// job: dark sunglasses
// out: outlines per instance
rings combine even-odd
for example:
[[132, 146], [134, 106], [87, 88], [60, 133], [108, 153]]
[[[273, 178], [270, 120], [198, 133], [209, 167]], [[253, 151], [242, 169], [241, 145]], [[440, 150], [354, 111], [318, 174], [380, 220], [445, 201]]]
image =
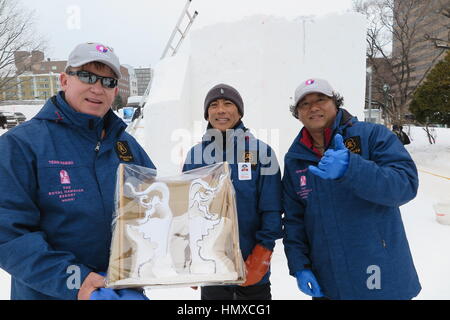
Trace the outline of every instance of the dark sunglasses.
[[102, 77], [87, 71], [70, 71], [66, 74], [73, 76], [77, 76], [81, 82], [88, 84], [94, 84], [99, 80], [100, 80], [103, 87], [106, 88], [111, 88], [109, 89], [115, 88], [118, 84], [118, 80], [114, 78], [110, 77]]

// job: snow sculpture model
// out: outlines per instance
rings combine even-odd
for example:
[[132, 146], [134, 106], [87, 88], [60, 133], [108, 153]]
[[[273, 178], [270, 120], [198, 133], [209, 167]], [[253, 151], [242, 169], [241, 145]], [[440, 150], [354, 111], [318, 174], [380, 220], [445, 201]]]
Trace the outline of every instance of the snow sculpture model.
[[[150, 263], [150, 270], [146, 271], [157, 277], [175, 276], [176, 274], [168, 247], [169, 235], [173, 215], [169, 206], [169, 200], [170, 194], [168, 186], [164, 183], [156, 182], [142, 192], [136, 192], [132, 184], [126, 182], [126, 185], [132, 190], [132, 194], [139, 200], [140, 205], [146, 208], [145, 217], [137, 220], [138, 226], [126, 225], [126, 235], [134, 242], [137, 247], [135, 261], [135, 266], [132, 268], [134, 277], [139, 277], [143, 275], [142, 270]], [[149, 194], [154, 191], [159, 191], [163, 197], [154, 194], [153, 198], [149, 199]]]
[[218, 273], [222, 274], [229, 273], [232, 277], [235, 269], [231, 260], [226, 256], [225, 249], [226, 238], [230, 231], [231, 224], [228, 218], [209, 212], [210, 205], [214, 198], [223, 186], [223, 182], [226, 176], [222, 174], [219, 179], [219, 185], [213, 189], [204, 181], [198, 178], [192, 182], [189, 193], [189, 209], [188, 213], [189, 221], [189, 244], [192, 257], [190, 268], [190, 273], [207, 274], [211, 274]]
[[114, 288], [160, 286], [180, 286], [218, 284], [238, 284], [245, 281], [244, 265], [239, 245], [238, 228], [234, 190], [230, 178], [230, 171], [227, 163], [221, 163], [190, 171], [179, 176], [167, 178], [156, 178], [154, 170], [133, 165], [119, 165], [116, 192], [116, 216], [113, 223], [113, 238], [107, 280], [108, 287]]

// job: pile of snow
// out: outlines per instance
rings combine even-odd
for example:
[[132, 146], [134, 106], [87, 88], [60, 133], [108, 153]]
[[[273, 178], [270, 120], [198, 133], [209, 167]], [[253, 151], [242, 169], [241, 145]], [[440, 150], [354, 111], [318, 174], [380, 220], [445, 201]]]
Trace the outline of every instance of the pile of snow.
[[406, 146], [413, 158], [418, 168], [419, 176], [419, 189], [417, 197], [412, 201], [401, 208], [403, 218], [415, 264], [422, 286], [422, 291], [417, 299], [450, 299], [450, 292], [449, 288], [450, 280], [450, 257], [448, 253], [448, 246], [450, 242], [450, 226], [437, 223], [433, 205], [439, 202], [450, 202], [450, 129], [442, 128], [432, 128], [432, 132], [436, 139], [436, 144], [431, 145], [423, 128], [417, 127], [403, 129], [410, 135], [411, 144]]
[[[9, 106], [0, 106], [0, 111], [13, 112], [20, 112], [24, 114], [27, 120], [29, 120], [35, 116], [39, 111], [42, 107], [42, 105], [13, 105]], [[0, 135], [1, 135], [8, 131], [5, 129], [1, 129], [0, 127]]]
[[[2, 111], [13, 112], [20, 112], [24, 114], [27, 120], [29, 120], [35, 116], [39, 111], [42, 107], [44, 105], [12, 105], [10, 106], [0, 106], [0, 110]], [[0, 132], [1, 134], [1, 129]]]
[[[423, 128], [419, 127], [410, 127], [403, 130], [408, 133], [411, 139], [411, 144], [406, 146], [409, 152], [413, 154], [415, 162], [420, 164], [420, 170], [438, 171], [450, 178], [450, 160], [448, 156], [450, 152], [450, 129], [442, 128], [430, 128], [431, 134], [435, 137], [436, 143], [434, 144], [430, 144]], [[449, 194], [448, 198], [450, 198]]]

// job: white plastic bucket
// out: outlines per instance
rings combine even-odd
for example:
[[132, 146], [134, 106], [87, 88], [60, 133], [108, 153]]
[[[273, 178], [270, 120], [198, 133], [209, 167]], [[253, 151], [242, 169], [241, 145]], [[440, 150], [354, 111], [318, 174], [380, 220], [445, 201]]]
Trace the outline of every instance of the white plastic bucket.
[[446, 203], [440, 202], [442, 203], [436, 203], [433, 205], [435, 212], [436, 216], [436, 220], [440, 223], [446, 225], [450, 225], [450, 203]]

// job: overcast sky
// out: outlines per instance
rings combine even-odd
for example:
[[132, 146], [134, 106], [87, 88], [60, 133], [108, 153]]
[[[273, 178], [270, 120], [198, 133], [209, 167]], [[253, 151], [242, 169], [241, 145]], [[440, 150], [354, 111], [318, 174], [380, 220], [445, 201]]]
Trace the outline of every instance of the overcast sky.
[[[92, 41], [104, 43], [114, 48], [120, 59], [122, 64], [127, 64], [137, 67], [146, 67], [155, 65], [162, 53], [176, 23], [187, 0], [42, 0], [20, 0], [23, 6], [35, 12], [36, 32], [46, 38], [48, 46], [45, 56], [54, 59], [66, 60], [69, 53], [78, 43]], [[194, 24], [194, 28], [217, 22], [233, 20], [254, 14], [263, 14], [281, 16], [292, 18], [299, 16], [324, 15], [335, 12], [343, 13], [351, 10], [353, 0], [193, 0], [190, 8], [191, 12], [198, 11], [199, 15]]]

